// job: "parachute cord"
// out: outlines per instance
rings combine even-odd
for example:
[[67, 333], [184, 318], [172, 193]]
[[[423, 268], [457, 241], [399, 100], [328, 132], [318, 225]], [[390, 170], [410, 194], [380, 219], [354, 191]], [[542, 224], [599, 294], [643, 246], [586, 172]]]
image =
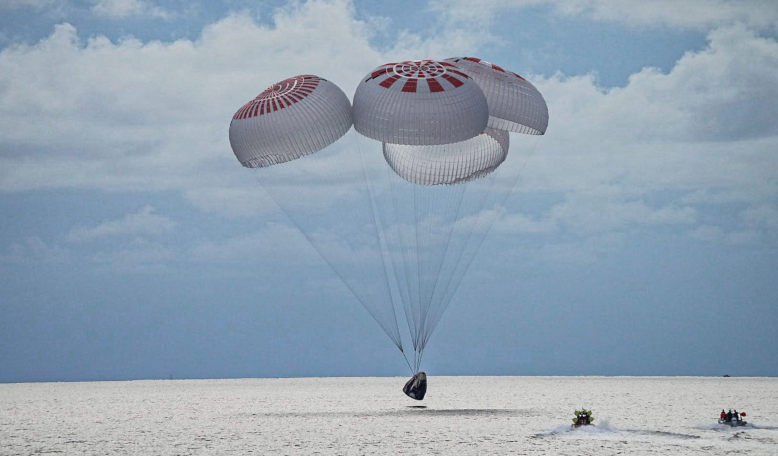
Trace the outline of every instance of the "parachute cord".
[[424, 325], [424, 310], [425, 306], [424, 297], [425, 272], [426, 260], [429, 255], [429, 251], [425, 249], [424, 237], [431, 230], [426, 225], [427, 219], [423, 216], [429, 214], [429, 210], [426, 198], [417, 185], [413, 184], [414, 208], [414, 224], [416, 228], [416, 257], [418, 284], [418, 295], [419, 299], [418, 312], [418, 325], [416, 337], [420, 341]]
[[[429, 316], [434, 316], [434, 310], [435, 308], [433, 304], [435, 295], [441, 275], [444, 263], [447, 256], [454, 232], [456, 228], [459, 214], [464, 200], [464, 195], [468, 187], [466, 183], [459, 189], [452, 189], [446, 192], [446, 195], [456, 195], [448, 200], [444, 206], [443, 229], [446, 230], [445, 225], [449, 225], [446, 238], [445, 249], [437, 262], [437, 266], [433, 267], [432, 271], [436, 271], [434, 275], [435, 279], [429, 295], [429, 300], [426, 304], [424, 315], [422, 322], [422, 334], [426, 332], [426, 325]], [[456, 212], [450, 211], [456, 206]], [[451, 215], [454, 215], [453, 219], [449, 220]], [[430, 324], [434, 323], [434, 320], [430, 320]], [[422, 335], [422, 340], [426, 336]]]
[[414, 375], [415, 373], [415, 372], [411, 366], [411, 365], [404, 351], [401, 350], [401, 352], [408, 366], [410, 371], [411, 371], [411, 375]]
[[406, 237], [407, 230], [403, 226], [404, 220], [400, 217], [401, 212], [398, 203], [400, 189], [396, 189], [395, 176], [391, 170], [387, 165], [385, 171], [389, 185], [389, 195], [392, 205], [386, 205], [393, 209], [394, 219], [395, 236], [400, 242], [400, 260], [402, 263], [400, 270], [405, 280], [401, 280], [399, 274], [395, 274], [397, 281], [398, 288], [405, 292], [407, 304], [404, 308], [406, 320], [409, 332], [411, 336], [414, 352], [417, 346], [417, 341], [414, 335], [416, 331], [417, 324], [415, 315], [413, 311], [413, 293], [411, 288], [412, 278], [413, 276], [410, 271], [411, 263], [410, 241]]
[[[533, 145], [531, 150], [502, 200], [498, 205], [495, 217], [489, 222], [484, 234], [478, 242], [475, 251], [470, 259], [461, 276], [450, 293], [449, 301], [441, 306], [437, 314], [436, 318], [440, 318], [458, 289], [469, 269], [472, 265], [483, 243], [505, 205], [507, 199], [512, 193], [526, 166], [536, 150], [540, 137]], [[439, 322], [439, 319], [432, 324], [423, 341], [422, 347], [426, 346], [426, 344], [435, 328]]]
[[[467, 234], [455, 250], [460, 250], [453, 263], [454, 269], [446, 281], [444, 286], [440, 288], [442, 291], [435, 303], [432, 306], [430, 324], [422, 338], [421, 347], [424, 348], [431, 332], [437, 324], [440, 314], [439, 310], [446, 305], [452, 280], [456, 283], [455, 278], [457, 274], [458, 267], [466, 250], [475, 229], [477, 229], [477, 222], [478, 216], [475, 216], [471, 226], [463, 229]], [[483, 210], [487, 196], [491, 191], [496, 179], [492, 176], [489, 180], [489, 184], [486, 191], [479, 191], [476, 185], [476, 181], [466, 183], [465, 193], [469, 191], [476, 194], [483, 194], [483, 196], [475, 198], [471, 204], [466, 208], [465, 215], [474, 211], [477, 215]], [[461, 204], [457, 214], [457, 221], [462, 207]]]
[[[400, 335], [399, 328], [397, 321], [394, 297], [391, 292], [391, 287], [389, 277], [389, 272], [386, 267], [386, 262], [383, 253], [383, 248], [381, 244], [381, 236], [378, 231], [382, 231], [385, 240], [385, 232], [383, 232], [383, 227], [379, 228], [380, 220], [380, 214], [377, 213], [373, 192], [368, 177], [362, 150], [359, 139], [355, 132], [355, 139], [362, 166], [363, 176], [368, 192], [371, 212], [372, 212], [378, 247], [381, 251], [381, 258], [385, 281], [390, 297], [389, 301], [392, 307], [391, 311], [399, 343], [399, 349], [404, 354], [402, 346], [402, 339]], [[390, 256], [389, 261], [392, 261]]]
[[254, 177], [267, 194], [275, 204], [292, 223], [325, 262], [352, 294], [368, 312], [379, 325], [386, 333], [397, 347], [402, 351], [402, 345], [400, 340], [395, 340], [387, 329], [381, 323], [379, 318], [372, 312], [368, 306], [359, 296], [352, 286], [342, 275], [338, 270], [324, 254], [309, 235], [302, 229], [300, 225], [283, 206], [276, 199], [272, 192], [267, 189], [256, 173], [252, 173]]
[[[440, 307], [445, 305], [445, 301], [450, 286], [456, 275], [457, 270], [472, 235], [477, 226], [477, 216], [475, 216], [472, 225], [464, 230], [467, 234], [463, 240], [454, 251], [459, 250], [459, 254], [456, 256], [456, 260], [453, 262], [454, 268], [444, 285], [440, 288], [442, 291], [437, 301], [432, 307], [432, 318], [430, 326], [434, 328]], [[466, 209], [465, 214], [469, 213], [477, 208], [477, 213], [480, 213], [484, 206], [487, 199], [487, 195], [491, 192], [495, 180], [492, 176], [487, 191], [479, 191], [475, 186], [475, 182], [469, 182], [463, 185], [467, 185], [466, 192], [472, 190], [473, 193], [482, 193], [484, 197], [479, 197]], [[429, 336], [426, 332], [422, 341], [422, 349]], [[458, 221], [462, 205], [457, 214]], [[448, 245], [446, 255], [448, 255]]]
[[[410, 290], [408, 270], [410, 259], [406, 258], [407, 243], [404, 235], [401, 231], [401, 224], [397, 199], [395, 195], [395, 185], [392, 178], [393, 174], [389, 166], [383, 166], [379, 168], [384, 170], [384, 179], [388, 184], [389, 202], [384, 205], [388, 208], [386, 215], [386, 224], [383, 228], [386, 242], [386, 249], [394, 274], [395, 282], [399, 292], [409, 333], [411, 335], [413, 347], [415, 352], [417, 341], [413, 336], [416, 327], [415, 320], [412, 314], [413, 306]], [[399, 258], [395, 258], [387, 234], [387, 230], [400, 244]], [[377, 201], [375, 207], [380, 208]], [[358, 144], [360, 141], [358, 135], [357, 137]], [[398, 268], [397, 262], [401, 263]], [[379, 170], [378, 175], [382, 175]]]
[[[422, 303], [421, 294], [421, 276], [419, 250], [419, 240], [420, 230], [417, 211], [418, 211], [417, 193], [415, 184], [412, 186], [413, 196], [413, 209], [415, 233], [415, 253], [416, 275], [415, 277], [418, 281], [418, 285], [417, 290], [418, 294], [419, 312], [417, 322], [416, 334], [414, 336], [414, 340], [418, 342], [420, 340], [420, 336], [419, 332], [421, 328], [421, 307]], [[417, 315], [415, 311], [413, 315]]]

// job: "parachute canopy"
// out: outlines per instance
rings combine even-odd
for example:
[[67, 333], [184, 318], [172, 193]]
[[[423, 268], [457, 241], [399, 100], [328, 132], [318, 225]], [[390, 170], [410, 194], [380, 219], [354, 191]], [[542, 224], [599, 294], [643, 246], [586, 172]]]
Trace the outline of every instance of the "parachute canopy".
[[507, 157], [509, 145], [509, 136], [508, 132], [487, 127], [483, 133], [473, 138], [453, 144], [426, 146], [412, 146], [383, 143], [383, 153], [386, 161], [395, 173], [407, 181], [419, 185], [431, 185], [463, 183], [483, 176], [495, 170]]
[[313, 75], [299, 75], [272, 85], [236, 112], [230, 125], [229, 136], [232, 149], [242, 165], [249, 168], [260, 168], [290, 161], [318, 151], [335, 142], [349, 130], [352, 124], [350, 102], [344, 92], [333, 83]]
[[363, 78], [356, 90], [353, 109], [354, 125], [357, 132], [369, 138], [386, 143], [408, 145], [432, 145], [447, 144], [466, 140], [482, 133], [488, 122], [488, 106], [483, 93], [473, 80], [451, 63], [428, 60], [383, 64]]
[[489, 109], [489, 127], [525, 134], [541, 135], [545, 133], [548, 123], [548, 110], [544, 99], [540, 93], [533, 85], [517, 74], [506, 70], [485, 60], [471, 57], [445, 59], [444, 61], [455, 65], [474, 80], [482, 90], [487, 100]]

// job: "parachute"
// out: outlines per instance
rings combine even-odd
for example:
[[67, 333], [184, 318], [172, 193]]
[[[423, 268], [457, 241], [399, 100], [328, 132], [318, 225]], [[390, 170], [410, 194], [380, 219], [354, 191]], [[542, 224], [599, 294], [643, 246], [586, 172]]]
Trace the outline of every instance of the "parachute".
[[383, 153], [387, 163], [397, 175], [414, 184], [423, 185], [458, 184], [479, 178], [495, 170], [507, 157], [509, 146], [509, 137], [508, 132], [487, 127], [481, 135], [458, 143], [432, 146], [409, 146], [387, 143], [382, 143]]
[[421, 145], [448, 144], [466, 140], [482, 133], [488, 122], [488, 105], [485, 97], [475, 81], [448, 63], [424, 60], [381, 65], [366, 76], [358, 86], [354, 97], [353, 112], [355, 129], [363, 136], [390, 144]]
[[335, 84], [312, 75], [302, 75], [287, 79], [271, 86], [237, 111], [230, 126], [229, 136], [232, 149], [242, 165], [249, 168], [259, 168], [287, 162], [318, 151], [328, 146], [344, 135], [352, 127], [351, 105], [346, 95]]
[[[476, 58], [459, 59], [406, 61], [378, 66], [358, 82], [352, 105], [342, 90], [328, 80], [312, 75], [295, 76], [270, 87], [237, 111], [230, 125], [230, 143], [241, 165], [255, 169], [255, 177], [403, 354], [417, 382], [405, 388], [421, 400], [426, 390], [426, 374], [420, 371], [424, 350], [523, 168], [536, 143], [525, 138], [546, 133], [549, 112], [539, 91], [522, 77]], [[399, 330], [402, 319], [407, 325], [407, 333]], [[511, 138], [508, 131], [528, 134]]]
[[474, 79], [485, 95], [488, 104], [489, 114], [489, 127], [501, 130], [536, 135], [543, 135], [547, 128], [549, 116], [547, 106], [541, 94], [533, 85], [517, 74], [506, 70], [498, 66], [484, 60], [472, 57], [446, 59], [446, 61], [457, 66], [465, 73]]

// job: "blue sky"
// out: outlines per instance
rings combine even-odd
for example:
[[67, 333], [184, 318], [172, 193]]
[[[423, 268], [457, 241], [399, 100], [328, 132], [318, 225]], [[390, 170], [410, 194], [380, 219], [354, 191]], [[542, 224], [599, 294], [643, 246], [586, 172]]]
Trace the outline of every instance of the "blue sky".
[[[387, 60], [475, 55], [528, 77], [547, 98], [550, 125], [432, 340], [423, 366], [432, 375], [778, 375], [778, 122], [778, 6], [772, 1], [729, 2], [712, 0], [629, 2], [614, 0], [369, 2], [325, 1], [293, 2], [154, 2], [150, 0], [11, 0], [0, 7], [0, 381], [21, 381], [348, 375], [406, 375], [407, 367], [388, 338], [233, 156], [226, 134], [233, 111], [270, 84], [296, 74], [314, 73], [334, 81], [351, 96], [361, 76]], [[571, 342], [582, 331], [588, 343]]]

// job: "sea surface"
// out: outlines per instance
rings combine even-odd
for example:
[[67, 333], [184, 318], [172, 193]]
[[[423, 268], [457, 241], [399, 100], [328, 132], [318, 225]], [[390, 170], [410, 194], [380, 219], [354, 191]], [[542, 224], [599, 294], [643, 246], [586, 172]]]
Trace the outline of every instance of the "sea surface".
[[[726, 454], [778, 455], [778, 378], [545, 377], [430, 377], [426, 400], [417, 402], [401, 394], [405, 378], [315, 378], [293, 379], [179, 380], [65, 383], [0, 384], [0, 454], [161, 454], [165, 455], [206, 454], [312, 454], [335, 455], [410, 454], [555, 454], [576, 455], [661, 454], [665, 455]], [[715, 423], [722, 407], [747, 412], [748, 427], [730, 428]], [[581, 407], [593, 410], [595, 427], [571, 429], [573, 410]]]

